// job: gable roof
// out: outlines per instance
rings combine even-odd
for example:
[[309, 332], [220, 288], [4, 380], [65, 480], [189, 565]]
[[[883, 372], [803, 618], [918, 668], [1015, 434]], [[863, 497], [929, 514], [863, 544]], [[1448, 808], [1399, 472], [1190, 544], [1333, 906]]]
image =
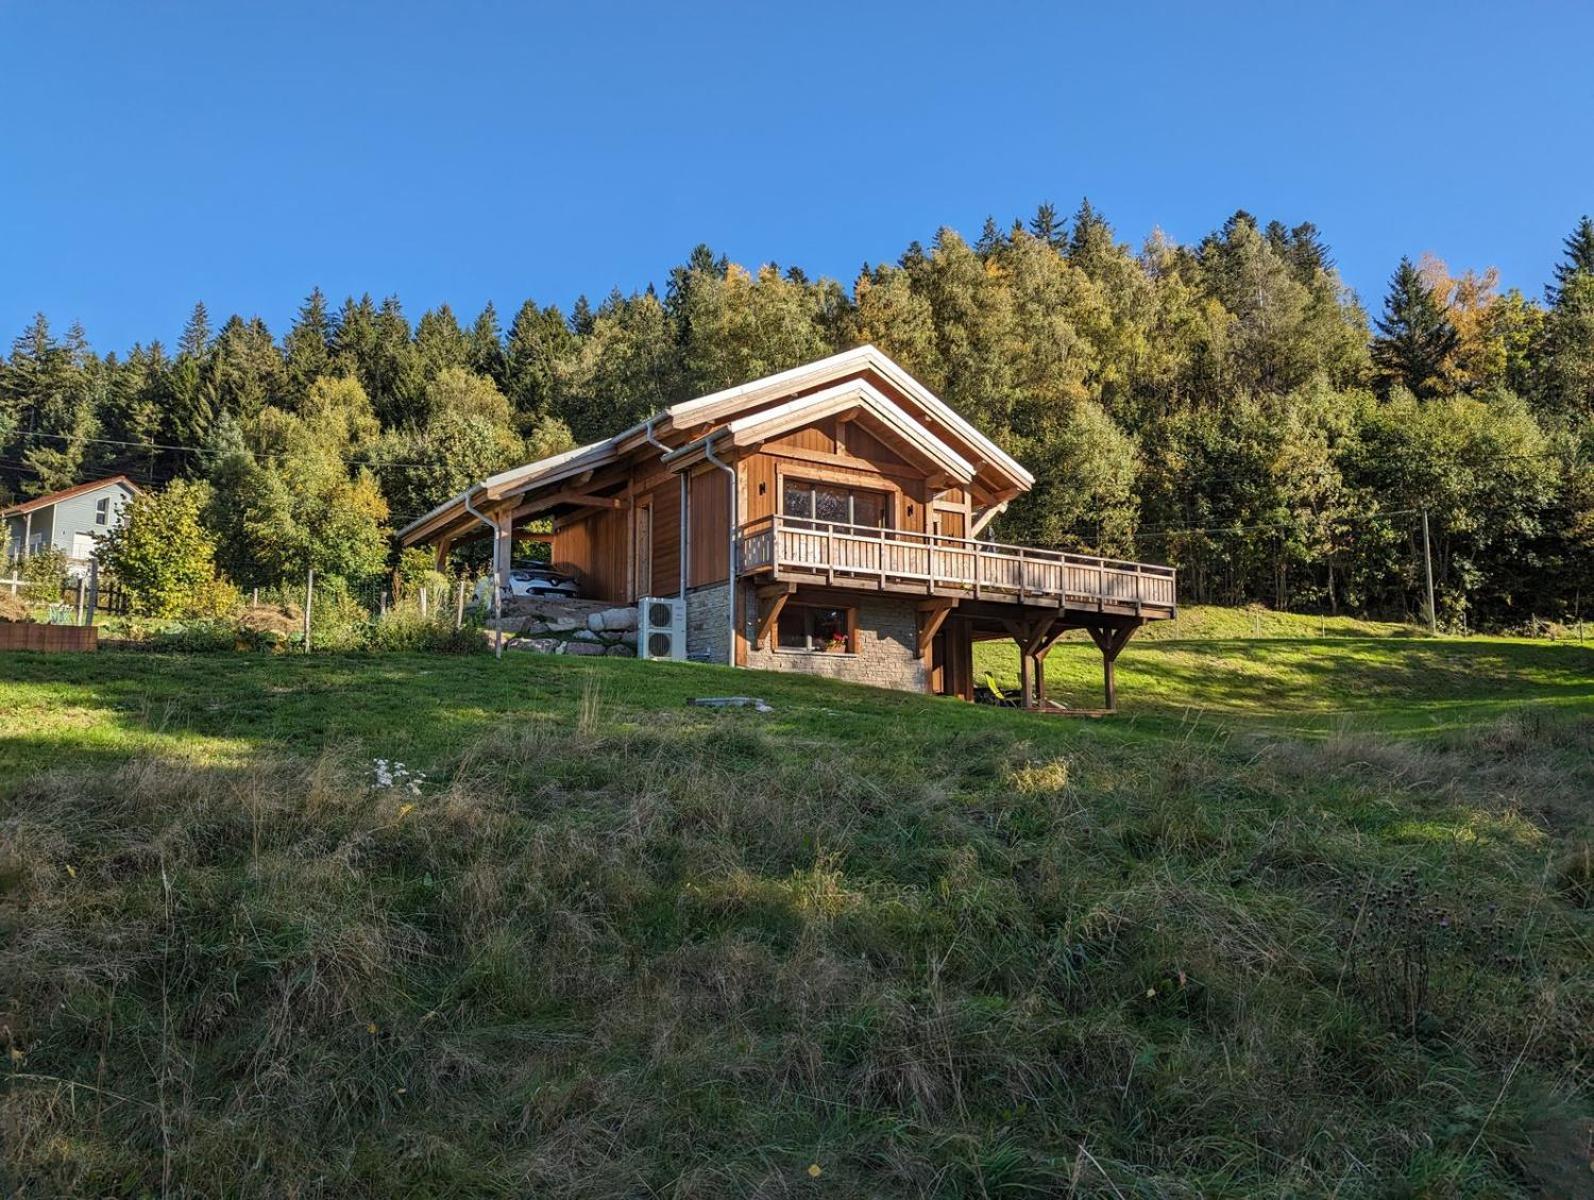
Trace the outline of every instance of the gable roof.
[[1035, 481], [1026, 469], [877, 347], [866, 344], [850, 350], [754, 381], [671, 406], [665, 412], [676, 427], [714, 421], [785, 391], [794, 391], [851, 375], [865, 369], [873, 370], [921, 411], [921, 417], [940, 426], [1026, 491]]
[[[854, 379], [733, 420], [724, 427], [733, 445], [749, 445], [774, 438], [828, 416], [851, 411], [867, 415], [892, 434], [915, 457], [929, 462], [966, 485], [971, 481], [977, 468], [865, 379]], [[680, 461], [671, 455], [669, 461]]]
[[135, 494], [139, 494], [142, 490], [133, 480], [124, 474], [119, 474], [74, 486], [28, 500], [0, 510], [0, 517], [20, 516], [113, 484], [122, 485]]
[[[1035, 478], [1019, 463], [871, 343], [736, 386], [672, 405], [611, 437], [488, 477], [407, 524], [397, 535], [405, 542], [460, 516], [467, 502], [488, 501], [554, 483], [618, 461], [624, 454], [666, 435], [687, 436], [691, 431], [725, 421], [728, 426], [712, 438], [728, 434], [738, 415], [784, 395], [821, 390], [818, 395], [829, 395], [826, 384], [838, 384], [883, 423], [967, 484], [986, 465], [1014, 492], [1029, 490]], [[876, 374], [917, 412], [910, 412], [865, 380], [854, 378], [865, 370]], [[813, 396], [799, 395], [796, 400], [748, 417], [750, 428], [781, 410], [795, 411]], [[667, 461], [679, 462], [684, 446], [660, 449]]]

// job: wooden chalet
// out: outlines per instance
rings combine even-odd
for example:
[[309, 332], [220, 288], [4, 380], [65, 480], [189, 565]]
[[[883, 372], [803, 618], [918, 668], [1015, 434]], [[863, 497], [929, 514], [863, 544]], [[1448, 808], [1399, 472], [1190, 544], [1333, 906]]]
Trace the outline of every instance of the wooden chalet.
[[1062, 633], [1083, 628], [1103, 655], [1106, 708], [1115, 707], [1113, 661], [1142, 622], [1175, 616], [1175, 572], [1168, 567], [996, 543], [981, 537], [992, 521], [1035, 481], [1028, 471], [875, 347], [866, 346], [670, 407], [611, 438], [489, 477], [412, 523], [400, 533], [403, 545], [433, 545], [440, 559], [459, 540], [491, 534], [501, 582], [517, 527], [532, 520], [552, 520], [552, 564], [578, 578], [585, 596], [629, 605], [644, 597], [685, 597], [686, 657], [777, 670], [791, 670], [973, 699], [973, 642], [1006, 637], [1018, 644], [1024, 705], [1045, 708], [1045, 656]]

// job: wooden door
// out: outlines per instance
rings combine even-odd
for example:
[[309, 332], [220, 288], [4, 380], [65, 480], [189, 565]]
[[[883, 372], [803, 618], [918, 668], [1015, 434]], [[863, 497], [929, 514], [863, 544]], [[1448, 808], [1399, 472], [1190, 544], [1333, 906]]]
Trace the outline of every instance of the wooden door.
[[635, 511], [635, 566], [634, 570], [635, 598], [652, 595], [652, 577], [653, 551], [652, 506], [650, 502], [640, 505]]

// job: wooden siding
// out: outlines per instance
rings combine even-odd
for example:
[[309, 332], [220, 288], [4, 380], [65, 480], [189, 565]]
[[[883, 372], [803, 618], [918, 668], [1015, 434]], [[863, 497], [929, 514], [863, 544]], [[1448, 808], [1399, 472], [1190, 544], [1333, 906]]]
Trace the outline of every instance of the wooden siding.
[[651, 498], [652, 516], [652, 595], [673, 596], [679, 592], [680, 542], [680, 486], [677, 478], [671, 477], [667, 482], [657, 485], [647, 496]]
[[620, 601], [629, 600], [630, 511], [606, 509], [575, 520], [556, 524], [551, 550], [553, 566], [574, 576], [580, 584], [583, 596], [596, 599]]
[[728, 552], [727, 548], [729, 507], [728, 476], [722, 471], [713, 467], [692, 475], [689, 500], [689, 530], [690, 546], [689, 587], [698, 587], [726, 580], [728, 571]]

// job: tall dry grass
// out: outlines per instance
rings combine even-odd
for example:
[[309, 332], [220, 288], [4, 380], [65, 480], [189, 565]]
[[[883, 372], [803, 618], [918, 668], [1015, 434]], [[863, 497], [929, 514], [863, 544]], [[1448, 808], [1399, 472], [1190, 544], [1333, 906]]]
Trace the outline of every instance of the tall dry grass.
[[61, 769], [31, 778], [0, 810], [0, 1029], [12, 1058], [0, 1092], [6, 1194], [227, 1196], [1225, 1195], [1532, 1194], [1536, 1120], [1587, 1103], [1594, 997], [1576, 855], [1588, 847], [1591, 723], [1515, 718], [1469, 740], [1415, 745], [1346, 734], [1326, 741], [1140, 746], [1085, 739], [1065, 758], [986, 732], [940, 744], [798, 745], [735, 713], [672, 728], [617, 727], [592, 688], [565, 722], [507, 725], [467, 747], [421, 795], [372, 786], [371, 764], [337, 754], [230, 769], [142, 759], [107, 771]]

